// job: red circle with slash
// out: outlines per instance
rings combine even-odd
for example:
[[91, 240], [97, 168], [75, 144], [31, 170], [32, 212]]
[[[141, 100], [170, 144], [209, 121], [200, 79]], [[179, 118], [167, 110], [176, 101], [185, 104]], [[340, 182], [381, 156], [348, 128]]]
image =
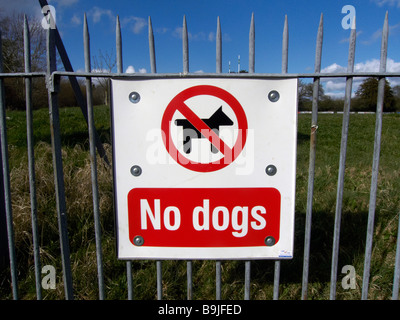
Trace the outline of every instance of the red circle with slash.
[[[161, 126], [164, 144], [169, 154], [177, 163], [190, 170], [198, 172], [211, 172], [219, 170], [227, 166], [234, 161], [244, 148], [246, 142], [248, 125], [246, 116], [242, 106], [234, 96], [225, 90], [216, 86], [206, 85], [198, 85], [186, 89], [177, 94], [169, 103], [163, 115]], [[230, 106], [236, 116], [239, 132], [236, 140], [232, 148], [231, 148], [192, 110], [184, 103], [187, 99], [202, 95], [207, 95], [216, 97], [222, 100]], [[219, 150], [223, 155], [222, 159], [207, 163], [202, 163], [191, 160], [186, 157], [177, 149], [171, 137], [171, 130], [172, 118], [176, 111], [179, 111], [191, 124], [195, 128]]]

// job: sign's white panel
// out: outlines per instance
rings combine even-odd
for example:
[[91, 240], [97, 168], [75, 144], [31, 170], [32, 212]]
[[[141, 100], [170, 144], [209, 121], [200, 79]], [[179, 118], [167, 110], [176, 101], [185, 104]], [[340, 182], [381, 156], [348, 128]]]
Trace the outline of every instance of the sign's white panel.
[[297, 119], [297, 79], [280, 79], [276, 80], [209, 78], [188, 79], [112, 80], [112, 108], [113, 158], [118, 240], [118, 256], [122, 259], [238, 259], [291, 258], [293, 253]]

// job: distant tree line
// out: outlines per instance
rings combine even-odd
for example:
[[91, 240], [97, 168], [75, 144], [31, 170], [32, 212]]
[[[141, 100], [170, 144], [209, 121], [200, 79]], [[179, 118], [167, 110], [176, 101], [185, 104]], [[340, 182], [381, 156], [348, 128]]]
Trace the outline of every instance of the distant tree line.
[[[0, 11], [0, 28], [2, 35], [3, 72], [9, 73], [24, 72], [23, 15], [19, 14], [8, 16], [2, 16]], [[31, 72], [45, 72], [47, 67], [46, 56], [46, 31], [42, 28], [40, 19], [30, 17], [29, 21], [31, 44]], [[351, 111], [376, 111], [378, 78], [367, 78], [362, 82], [351, 101]], [[25, 110], [24, 78], [5, 78], [4, 83], [7, 109], [16, 110]], [[109, 80], [104, 78], [92, 78], [93, 105], [109, 104], [110, 94]], [[400, 111], [400, 86], [391, 87], [386, 79], [384, 99], [384, 112], [391, 112]], [[44, 78], [33, 78], [33, 109], [48, 107], [47, 89]], [[116, 60], [113, 53], [99, 51], [99, 55], [92, 57], [92, 70], [102, 72], [112, 72], [116, 64]], [[319, 88], [319, 102], [318, 107], [319, 111], [343, 111], [344, 100], [331, 97], [325, 94], [322, 84]], [[67, 78], [61, 78], [59, 94], [59, 107], [77, 106], [75, 95]], [[300, 80], [298, 94], [300, 111], [311, 111], [312, 105], [313, 84], [304, 82]], [[85, 82], [83, 78], [78, 78], [82, 94], [86, 96]], [[58, 56], [58, 70], [64, 69]], [[248, 73], [245, 69], [239, 73]]]
[[[378, 87], [379, 78], [371, 77], [365, 79], [360, 85], [351, 100], [351, 110], [356, 112], [361, 111], [376, 111]], [[392, 88], [387, 80], [385, 80], [384, 101], [383, 112], [396, 112], [400, 111], [400, 86], [397, 85]], [[319, 94], [318, 111], [343, 111], [344, 103], [344, 98], [333, 98], [325, 94], [325, 92], [322, 85], [320, 83], [319, 90]], [[299, 85], [298, 97], [299, 101], [299, 111], [311, 111], [312, 109], [313, 83], [305, 83], [300, 80]]]

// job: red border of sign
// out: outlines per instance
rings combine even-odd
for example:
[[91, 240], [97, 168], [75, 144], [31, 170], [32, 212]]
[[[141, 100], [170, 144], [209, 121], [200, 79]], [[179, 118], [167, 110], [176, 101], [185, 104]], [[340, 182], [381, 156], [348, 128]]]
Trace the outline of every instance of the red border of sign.
[[[216, 86], [206, 85], [199, 85], [185, 89], [174, 97], [168, 105], [164, 113], [161, 124], [162, 134], [164, 144], [168, 152], [177, 163], [190, 170], [200, 172], [210, 172], [219, 170], [225, 167], [234, 161], [243, 149], [246, 142], [248, 125], [246, 116], [242, 106], [234, 96], [225, 90]], [[191, 123], [199, 130], [197, 125], [206, 126], [203, 121], [188, 108], [184, 102], [190, 98], [199, 95], [209, 95], [219, 98], [228, 104], [234, 112], [238, 122], [239, 133], [236, 142], [231, 150], [218, 136], [217, 137], [211, 129], [210, 134], [206, 137], [212, 144], [216, 139], [222, 143], [224, 151], [223, 150], [224, 157], [216, 161], [209, 163], [201, 163], [190, 160], [178, 151], [171, 138], [170, 133], [171, 120], [175, 112], [179, 111], [185, 116], [190, 112], [193, 120], [197, 120], [195, 124]]]

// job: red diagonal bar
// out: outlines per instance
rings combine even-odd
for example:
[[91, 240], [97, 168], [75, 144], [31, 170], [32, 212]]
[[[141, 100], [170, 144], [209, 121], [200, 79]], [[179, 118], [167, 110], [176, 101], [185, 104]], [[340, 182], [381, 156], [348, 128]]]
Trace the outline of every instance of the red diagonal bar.
[[192, 125], [222, 153], [226, 156], [228, 154], [232, 154], [232, 150], [211, 128], [183, 102], [177, 106], [177, 109]]

